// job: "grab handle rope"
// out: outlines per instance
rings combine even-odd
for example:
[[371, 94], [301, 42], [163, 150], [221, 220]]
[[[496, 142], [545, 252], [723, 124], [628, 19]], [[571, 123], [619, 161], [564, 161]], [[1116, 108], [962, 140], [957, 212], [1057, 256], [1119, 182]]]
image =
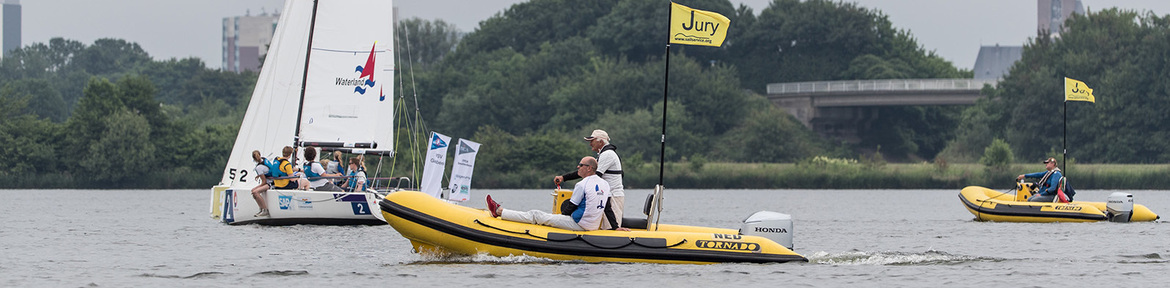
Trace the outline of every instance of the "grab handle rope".
[[640, 243], [637, 238], [627, 238], [630, 242], [616, 247], [609, 247], [599, 246], [586, 240], [581, 234], [574, 234], [576, 237], [565, 239], [552, 239], [532, 234], [530, 230], [525, 230], [522, 232], [511, 231], [490, 225], [476, 219], [474, 222], [483, 226], [507, 233], [528, 235], [528, 236], [539, 239], [552, 242], [567, 242], [576, 240], [580, 240], [585, 243], [593, 247], [603, 249], [620, 249], [632, 245], [640, 246], [645, 248], [662, 249], [675, 247], [683, 244], [688, 241], [684, 238], [677, 243], [671, 245], [659, 246], [652, 246]]

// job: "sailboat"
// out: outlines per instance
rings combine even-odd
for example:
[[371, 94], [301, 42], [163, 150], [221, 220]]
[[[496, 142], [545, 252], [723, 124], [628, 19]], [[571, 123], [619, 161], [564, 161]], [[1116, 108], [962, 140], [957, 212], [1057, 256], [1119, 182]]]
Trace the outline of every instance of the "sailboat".
[[297, 151], [290, 159], [297, 168], [306, 163], [297, 159], [309, 147], [367, 155], [393, 156], [393, 130], [394, 102], [392, 98], [394, 65], [392, 53], [394, 30], [393, 1], [355, 0], [317, 1], [307, 0], [287, 0], [280, 17], [254, 91], [220, 182], [211, 189], [211, 216], [227, 224], [256, 224], [279, 225], [306, 224], [385, 224], [377, 204], [382, 196], [375, 191], [336, 192], [270, 189], [263, 194], [270, 214], [266, 216], [254, 216], [260, 209], [250, 191], [258, 185], [251, 152], [257, 150], [272, 160], [286, 146], [296, 147]]

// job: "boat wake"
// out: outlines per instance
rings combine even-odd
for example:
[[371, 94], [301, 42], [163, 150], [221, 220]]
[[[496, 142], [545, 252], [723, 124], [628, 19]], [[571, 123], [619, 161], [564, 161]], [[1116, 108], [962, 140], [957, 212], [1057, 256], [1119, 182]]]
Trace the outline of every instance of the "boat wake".
[[458, 264], [543, 264], [583, 262], [579, 261], [561, 261], [544, 258], [525, 255], [515, 255], [502, 257], [498, 257], [483, 253], [472, 255], [464, 255], [444, 253], [423, 253], [420, 260], [408, 263], [408, 265]]
[[997, 262], [1004, 261], [1004, 259], [961, 255], [955, 255], [939, 251], [930, 250], [920, 253], [892, 252], [885, 251], [881, 252], [855, 251], [839, 253], [817, 252], [807, 257], [811, 263], [835, 265], [954, 265], [975, 262]]
[[1124, 259], [1117, 263], [1128, 264], [1150, 264], [1165, 263], [1170, 262], [1170, 260], [1164, 259], [1160, 254], [1156, 253], [1148, 253], [1150, 254], [1132, 255], [1119, 255]]

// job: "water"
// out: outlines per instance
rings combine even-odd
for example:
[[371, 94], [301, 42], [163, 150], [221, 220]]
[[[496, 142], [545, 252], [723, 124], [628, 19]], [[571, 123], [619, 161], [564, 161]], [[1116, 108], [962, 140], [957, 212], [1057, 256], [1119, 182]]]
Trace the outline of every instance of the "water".
[[[4, 190], [0, 225], [0, 287], [132, 287], [155, 286], [244, 287], [382, 286], [411, 287], [442, 285], [537, 286], [564, 283], [628, 287], [717, 285], [835, 287], [853, 286], [948, 287], [991, 287], [1118, 286], [1155, 287], [1170, 282], [1170, 243], [1167, 223], [976, 223], [957, 199], [957, 190], [861, 190], [839, 191], [809, 190], [667, 190], [663, 223], [738, 228], [740, 220], [759, 209], [793, 214], [796, 251], [809, 258], [811, 263], [678, 265], [560, 262], [524, 256], [494, 257], [486, 255], [428, 258], [410, 252], [410, 244], [389, 226], [336, 227], [322, 226], [227, 226], [208, 218], [208, 190], [146, 191]], [[476, 191], [470, 207], [484, 207], [482, 196], [487, 192], [511, 209], [550, 209], [550, 191]], [[1165, 191], [1124, 191], [1135, 195], [1136, 202], [1170, 216], [1170, 200]], [[640, 215], [642, 201], [649, 190], [627, 190], [627, 215]], [[1111, 191], [1078, 191], [1078, 200], [1103, 201]]]

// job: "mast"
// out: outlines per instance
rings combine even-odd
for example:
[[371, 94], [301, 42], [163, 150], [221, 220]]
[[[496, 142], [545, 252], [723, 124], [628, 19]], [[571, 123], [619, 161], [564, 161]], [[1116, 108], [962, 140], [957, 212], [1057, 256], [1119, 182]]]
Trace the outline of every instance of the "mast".
[[[298, 109], [297, 113], [293, 147], [298, 147], [300, 143], [301, 124], [306, 91], [307, 79], [313, 40], [313, 35], [315, 28], [315, 23], [317, 15], [318, 1], [314, 0], [307, 44], [302, 80], [302, 84], [300, 90]], [[296, 158], [295, 152], [292, 159]]]

